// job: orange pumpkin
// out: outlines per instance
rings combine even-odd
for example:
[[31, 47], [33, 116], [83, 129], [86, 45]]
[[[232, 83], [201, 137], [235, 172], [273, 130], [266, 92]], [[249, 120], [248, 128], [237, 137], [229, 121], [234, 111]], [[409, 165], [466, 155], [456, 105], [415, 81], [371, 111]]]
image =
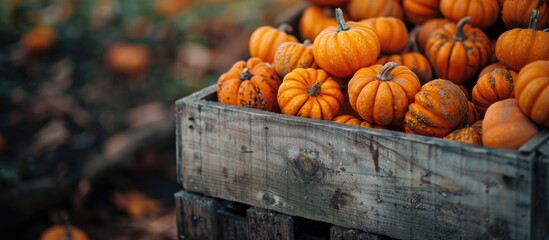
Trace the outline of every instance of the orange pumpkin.
[[538, 15], [538, 11], [534, 10], [532, 12], [531, 23], [528, 29], [515, 29], [509, 30], [500, 35], [497, 41], [495, 54], [499, 61], [517, 71], [519, 71], [522, 67], [531, 62], [538, 60], [549, 60], [549, 32], [539, 31], [533, 29], [537, 29]]
[[314, 42], [314, 46], [313, 51], [315, 60], [320, 67], [335, 77], [345, 78], [350, 77], [360, 68], [369, 66], [375, 62], [380, 52], [380, 44], [377, 36], [371, 28], [357, 22], [345, 22], [342, 11], [339, 7], [336, 11], [336, 16], [338, 23], [338, 27], [328, 27], [318, 35]]
[[76, 227], [72, 226], [60, 225], [54, 225], [50, 227], [43, 232], [42, 233], [40, 237], [40, 240], [54, 240], [67, 239], [67, 236], [70, 236], [70, 239], [75, 240], [87, 240], [89, 239], [87, 234], [82, 230]]
[[403, 0], [403, 7], [406, 18], [406, 20], [414, 24], [422, 24], [430, 19], [437, 18], [441, 18], [440, 5], [440, 0]]
[[531, 63], [522, 68], [518, 75], [516, 82], [515, 95], [519, 105], [522, 111], [535, 122], [549, 128], [549, 61], [543, 61], [539, 60]]
[[269, 63], [273, 62], [275, 52], [279, 45], [285, 42], [298, 42], [296, 38], [288, 33], [291, 32], [291, 27], [287, 24], [281, 24], [278, 29], [270, 26], [263, 26], [256, 29], [252, 34], [249, 40], [249, 46], [250, 56], [258, 58], [264, 61]]
[[188, 7], [189, 3], [189, 0], [156, 0], [154, 4], [154, 9], [159, 15], [170, 18], [176, 16]]
[[299, 30], [301, 39], [308, 39], [314, 41], [318, 34], [326, 28], [332, 26], [337, 26], [337, 22], [335, 17], [329, 14], [330, 9], [319, 7], [320, 6], [311, 5], [304, 9], [300, 18], [299, 25]]
[[396, 54], [388, 56], [383, 56], [379, 58], [376, 62], [376, 64], [385, 64], [389, 62], [394, 62], [398, 64], [398, 65], [402, 65], [407, 67], [416, 74], [420, 81], [421, 85], [422, 85], [431, 80], [432, 80], [432, 69], [429, 62], [422, 54], [415, 52], [408, 52], [401, 54]]
[[276, 71], [281, 78], [284, 78], [284, 76], [293, 70], [297, 68], [318, 68], [314, 58], [312, 46], [309, 40], [306, 40], [303, 44], [295, 42], [287, 42], [280, 45], [275, 53], [275, 56], [273, 64]]
[[481, 69], [488, 64], [491, 51], [490, 46], [490, 41], [481, 29], [473, 28], [467, 24], [472, 18], [468, 17], [461, 20], [456, 24], [450, 23], [439, 29], [434, 32], [429, 39], [426, 46], [426, 54], [431, 63], [437, 77], [449, 80], [455, 83], [463, 83], [476, 76]]
[[347, 7], [349, 18], [354, 21], [358, 21], [370, 18], [377, 17], [393, 17], [401, 19], [404, 19], [401, 6], [397, 2], [393, 0], [350, 0]]
[[351, 115], [341, 115], [333, 119], [334, 122], [353, 125], [360, 126], [368, 128], [373, 128], [372, 124], [367, 122], [368, 121], [363, 121]]
[[549, 16], [549, 2], [545, 0], [510, 0], [504, 2], [501, 12], [502, 14], [502, 19], [504, 23], [508, 29], [521, 28], [525, 28], [529, 27], [530, 17], [529, 13], [533, 10], [539, 11], [539, 15], [538, 19], [539, 25], [533, 30], [542, 30], [546, 26]]
[[501, 69], [495, 69], [488, 73], [482, 76], [478, 79], [476, 84], [473, 88], [472, 93], [472, 98], [476, 108], [483, 116], [488, 107], [495, 102], [506, 99], [510, 98], [514, 98], [515, 81], [517, 77], [517, 73], [513, 70]]
[[49, 25], [45, 25], [41, 26], [38, 26], [31, 29], [25, 33], [21, 41], [21, 45], [25, 51], [32, 54], [39, 53], [43, 53], [51, 49], [55, 43], [56, 37], [55, 31], [53, 27]]
[[281, 112], [288, 115], [292, 115], [315, 119], [332, 120], [337, 114], [344, 99], [339, 84], [322, 69], [314, 69], [310, 68], [306, 69], [298, 68], [286, 75], [279, 89], [277, 97]]
[[471, 96], [468, 90], [465, 86], [460, 84], [456, 84], [462, 91], [465, 95], [468, 100], [472, 99], [471, 98]]
[[339, 7], [343, 6], [349, 2], [349, 0], [305, 0], [308, 2], [312, 4], [313, 5], [323, 6], [332, 7]]
[[433, 19], [430, 19], [424, 22], [419, 28], [417, 36], [417, 42], [419, 47], [421, 51], [424, 51], [425, 49], [426, 44], [431, 34], [436, 30], [442, 27], [446, 24], [451, 22], [450, 20], [443, 18], [437, 18]]
[[468, 110], [468, 102], [462, 91], [453, 83], [447, 80], [439, 79], [435, 79], [422, 86], [420, 91], [414, 97], [414, 102], [409, 105], [408, 111], [405, 115], [404, 124], [404, 128], [405, 132], [415, 134], [438, 137], [443, 137], [447, 135], [455, 129], [463, 124], [466, 119]]
[[499, 62], [497, 62], [489, 65], [482, 69], [478, 76], [481, 77], [485, 74], [490, 72], [495, 69], [510, 69], [507, 66]]
[[538, 134], [538, 129], [534, 123], [522, 112], [517, 103], [516, 99], [507, 99], [495, 103], [490, 106], [487, 111], [482, 126], [482, 140], [484, 146], [509, 149], [517, 149], [533, 137]]
[[270, 64], [263, 62], [258, 58], [250, 58], [247, 62], [243, 61], [239, 61], [234, 64], [229, 71], [221, 75], [217, 83], [217, 92], [218, 102], [237, 106], [241, 106], [269, 111], [278, 111], [277, 98], [277, 91], [281, 81], [277, 74]]
[[475, 144], [482, 145], [482, 120], [480, 120], [469, 126], [467, 126], [463, 128], [457, 129], [446, 136], [445, 135], [444, 139], [457, 141], [471, 144]]
[[456, 22], [465, 17], [470, 16], [472, 17], [470, 24], [475, 27], [477, 27], [485, 29], [495, 24], [499, 17], [500, 6], [497, 0], [440, 0], [440, 8], [443, 16], [446, 18]]
[[151, 60], [150, 52], [147, 46], [140, 44], [128, 43], [118, 42], [120, 43], [115, 43], [109, 46], [105, 54], [105, 60], [106, 64], [109, 68], [115, 72], [127, 75], [137, 75], [144, 72], [149, 68]]
[[398, 124], [402, 121], [410, 103], [413, 102], [414, 95], [418, 92], [421, 87], [418, 77], [407, 67], [403, 66], [399, 66], [393, 62], [389, 62], [382, 66], [378, 64], [358, 70], [354, 75], [349, 82], [348, 89], [349, 99], [352, 107], [362, 118], [368, 122], [383, 125]]
[[379, 40], [381, 52], [390, 53], [395, 53], [401, 51], [406, 45], [408, 41], [408, 33], [405, 25], [403, 21], [397, 18], [391, 17], [376, 17], [360, 21], [360, 22], [372, 28], [376, 34]]
[[482, 117], [481, 115], [476, 108], [473, 102], [469, 101], [468, 102], [468, 110], [466, 119], [465, 124], [469, 124], [470, 125], [482, 119]]

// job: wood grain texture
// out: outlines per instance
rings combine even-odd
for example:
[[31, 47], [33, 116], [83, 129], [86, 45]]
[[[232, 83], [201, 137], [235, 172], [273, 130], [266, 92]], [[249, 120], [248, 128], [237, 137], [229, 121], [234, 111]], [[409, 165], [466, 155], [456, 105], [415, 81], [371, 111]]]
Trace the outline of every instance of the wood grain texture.
[[247, 220], [245, 216], [236, 215], [236, 214], [221, 209], [217, 211], [217, 217], [218, 239], [223, 240], [243, 240], [247, 239]]
[[369, 233], [364, 232], [359, 230], [340, 227], [335, 225], [331, 227], [330, 232], [330, 240], [382, 240], [383, 238], [381, 236]]
[[218, 239], [216, 211], [219, 205], [217, 200], [208, 197], [202, 196], [184, 191], [181, 191], [175, 194], [177, 227], [178, 229], [178, 238], [187, 240], [192, 239]]
[[[499, 150], [439, 139], [383, 130], [363, 128], [318, 120], [314, 120], [219, 104], [215, 100], [215, 85], [178, 101], [178, 161], [181, 181], [186, 189], [283, 213], [402, 239], [489, 239], [493, 238], [528, 239], [534, 236], [533, 225], [546, 217], [547, 212], [533, 214], [534, 205], [546, 209], [547, 203], [534, 202], [534, 163], [539, 161], [538, 151], [522, 151]], [[545, 143], [528, 143], [538, 149], [547, 145], [545, 135], [536, 139], [545, 139]]]
[[254, 207], [252, 207], [247, 210], [248, 239], [280, 240], [294, 240], [294, 232], [293, 228], [294, 220], [292, 216], [285, 215], [268, 210]]

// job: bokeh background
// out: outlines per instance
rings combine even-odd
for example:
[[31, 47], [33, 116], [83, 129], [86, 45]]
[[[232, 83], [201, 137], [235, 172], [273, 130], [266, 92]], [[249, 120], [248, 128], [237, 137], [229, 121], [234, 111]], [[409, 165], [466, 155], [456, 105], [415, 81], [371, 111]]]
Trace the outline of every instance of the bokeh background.
[[278, 17], [299, 5], [299, 0], [29, 0], [1, 0], [0, 5], [0, 232], [4, 239], [38, 239], [45, 230], [54, 225], [79, 227], [92, 239], [176, 239], [173, 193], [181, 189], [175, 178], [175, 139], [174, 104], [176, 100], [211, 84], [236, 61], [248, 57], [248, 39], [252, 31], [259, 26], [276, 24]]

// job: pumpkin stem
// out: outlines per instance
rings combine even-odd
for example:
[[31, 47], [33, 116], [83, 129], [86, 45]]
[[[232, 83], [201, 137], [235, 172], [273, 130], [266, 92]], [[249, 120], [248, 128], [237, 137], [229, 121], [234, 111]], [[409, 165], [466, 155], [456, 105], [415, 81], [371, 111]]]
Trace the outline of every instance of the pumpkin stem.
[[531, 18], [530, 16], [529, 27], [527, 28], [536, 30], [538, 29], [538, 25], [539, 11], [535, 9], [534, 8], [531, 12]]
[[472, 20], [471, 16], [470, 16], [462, 18], [459, 22], [458, 22], [456, 27], [456, 31], [453, 37], [455, 41], [462, 41], [466, 39], [466, 37], [464, 34], [463, 30], [464, 26]]
[[283, 23], [279, 25], [278, 30], [286, 33], [291, 33], [293, 30], [292, 26], [286, 23]]
[[379, 73], [375, 76], [380, 80], [385, 81], [392, 80], [393, 78], [393, 77], [390, 73], [393, 69], [397, 67], [398, 64], [394, 62], [387, 62], [381, 69]]
[[336, 8], [335, 10], [336, 20], [337, 18], [338, 27], [337, 32], [346, 31], [350, 30], [350, 28], [346, 23], [341, 8]]
[[246, 67], [240, 75], [240, 79], [241, 81], [250, 80], [254, 75], [250, 72], [248, 68]]
[[307, 39], [303, 41], [303, 45], [308, 46], [312, 44], [312, 43], [310, 39]]
[[318, 80], [315, 84], [307, 89], [308, 94], [314, 97], [315, 97], [319, 96], [321, 91], [321, 87], [322, 83], [319, 81]]

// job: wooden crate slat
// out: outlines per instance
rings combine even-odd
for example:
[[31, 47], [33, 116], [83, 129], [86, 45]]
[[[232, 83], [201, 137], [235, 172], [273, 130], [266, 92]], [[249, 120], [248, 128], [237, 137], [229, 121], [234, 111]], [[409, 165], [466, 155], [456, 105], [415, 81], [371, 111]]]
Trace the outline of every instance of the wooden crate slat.
[[294, 232], [293, 228], [294, 220], [292, 216], [285, 215], [264, 209], [252, 207], [247, 210], [248, 234], [248, 239], [281, 240], [294, 240]]
[[176, 215], [179, 239], [218, 239], [217, 230], [217, 222], [216, 211], [219, 206], [217, 200], [208, 197], [202, 196], [184, 191], [179, 191], [175, 196], [177, 213]]
[[498, 150], [443, 140], [388, 131], [367, 129], [323, 121], [313, 120], [224, 105], [202, 99], [215, 99], [215, 85], [178, 102], [179, 136], [181, 179], [185, 189], [284, 213], [403, 239], [460, 239], [500, 237], [519, 238], [531, 238], [532, 212], [532, 171], [536, 157], [535, 152]]
[[377, 235], [360, 231], [360, 230], [345, 228], [338, 226], [333, 225], [330, 229], [330, 239], [333, 240], [381, 240], [384, 238], [381, 236]]

